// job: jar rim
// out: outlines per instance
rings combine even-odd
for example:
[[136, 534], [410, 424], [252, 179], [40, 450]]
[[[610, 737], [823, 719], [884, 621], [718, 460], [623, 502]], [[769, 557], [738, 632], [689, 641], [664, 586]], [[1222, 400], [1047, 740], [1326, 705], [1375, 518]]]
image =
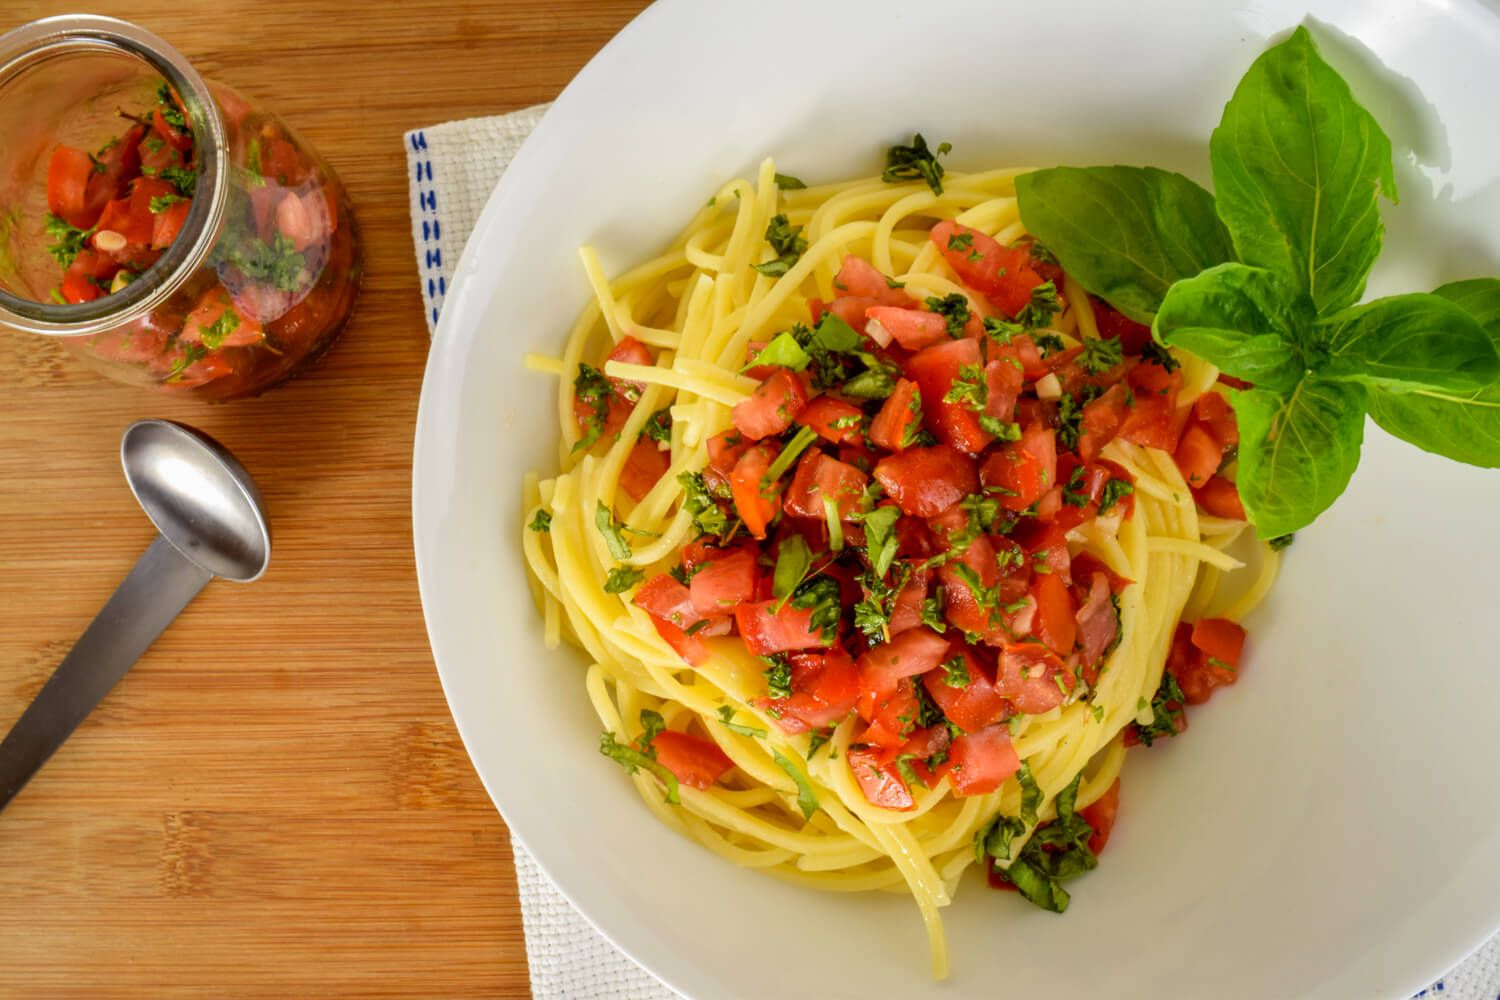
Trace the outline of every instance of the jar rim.
[[63, 304], [30, 300], [0, 289], [0, 322], [27, 332], [64, 337], [96, 334], [135, 321], [164, 304], [208, 259], [228, 198], [228, 144], [222, 115], [205, 80], [177, 49], [155, 34], [124, 20], [94, 15], [63, 15], [36, 20], [0, 36], [0, 88], [22, 73], [46, 61], [73, 52], [123, 54], [144, 63], [165, 78], [181, 100], [194, 138], [198, 174], [192, 206], [178, 236], [155, 263], [122, 290], [85, 303]]

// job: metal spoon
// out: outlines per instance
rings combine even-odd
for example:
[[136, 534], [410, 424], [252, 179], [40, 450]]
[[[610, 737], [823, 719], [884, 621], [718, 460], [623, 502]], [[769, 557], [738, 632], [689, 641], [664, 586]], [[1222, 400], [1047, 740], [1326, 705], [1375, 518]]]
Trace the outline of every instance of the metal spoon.
[[144, 420], [128, 426], [121, 441], [121, 460], [130, 488], [159, 533], [0, 745], [0, 810], [16, 794], [204, 586], [217, 575], [238, 582], [252, 582], [265, 572], [270, 552], [270, 535], [262, 501], [250, 475], [229, 452], [202, 433], [161, 420]]

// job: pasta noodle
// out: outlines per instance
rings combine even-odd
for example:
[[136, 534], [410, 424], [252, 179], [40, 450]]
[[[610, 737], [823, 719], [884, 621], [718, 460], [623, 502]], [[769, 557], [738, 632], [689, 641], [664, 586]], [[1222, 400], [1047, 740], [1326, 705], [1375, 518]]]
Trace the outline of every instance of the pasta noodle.
[[[677, 475], [704, 467], [708, 439], [731, 426], [731, 407], [751, 396], [758, 382], [740, 374], [749, 347], [808, 316], [810, 298], [831, 298], [840, 261], [849, 253], [866, 259], [920, 297], [968, 293], [925, 235], [936, 219], [953, 218], [1007, 242], [1022, 234], [1013, 185], [1020, 169], [946, 175], [941, 196], [919, 181], [891, 185], [874, 178], [781, 192], [768, 159], [755, 178], [727, 183], [664, 253], [609, 282], [598, 256], [586, 247], [580, 254], [595, 298], [579, 319], [557, 359], [527, 355], [528, 368], [564, 376], [559, 387], [559, 470], [553, 478], [526, 478], [526, 518], [551, 515], [548, 531], [524, 531], [524, 548], [549, 647], [566, 639], [590, 660], [584, 685], [605, 729], [624, 745], [638, 736], [641, 709], [659, 711], [669, 726], [711, 739], [735, 765], [722, 782], [705, 790], [683, 786], [680, 806], [664, 804], [661, 783], [644, 769], [632, 778], [645, 803], [661, 819], [728, 860], [802, 885], [834, 892], [902, 891], [914, 896], [929, 936], [934, 975], [945, 976], [949, 962], [940, 913], [975, 860], [974, 839], [1000, 815], [1016, 816], [1022, 807], [1022, 788], [1015, 777], [988, 794], [958, 797], [944, 780], [915, 791], [915, 808], [900, 813], [872, 805], [861, 792], [847, 760], [857, 721], [847, 717], [819, 750], [808, 733], [788, 735], [756, 700], [765, 694], [764, 667], [735, 636], [704, 639], [711, 655], [699, 668], [687, 665], [625, 594], [606, 593], [608, 574], [617, 565], [658, 572], [670, 566], [694, 530]], [[1070, 549], [1090, 552], [1128, 584], [1119, 596], [1120, 636], [1087, 700], [1074, 699], [1044, 714], [1012, 719], [1010, 740], [1042, 792], [1041, 822], [1058, 815], [1057, 797], [1080, 776], [1075, 807], [1084, 808], [1108, 792], [1122, 768], [1126, 728], [1149, 720], [1177, 623], [1186, 609], [1198, 616], [1213, 608], [1218, 577], [1244, 565], [1226, 552], [1245, 524], [1200, 514], [1172, 456], [1116, 438], [1101, 453], [1135, 478], [1134, 514], [1110, 523], [1102, 519], [1072, 532]], [[602, 372], [647, 387], [616, 441], [579, 451], [572, 374], [628, 336], [663, 349], [652, 364], [609, 361]], [[637, 504], [619, 488], [620, 473], [648, 417], [669, 406], [672, 420], [666, 473]], [[801, 227], [809, 245], [780, 277], [757, 273], [769, 221], [779, 212]], [[1085, 292], [1069, 278], [1051, 332], [1068, 345], [1100, 335]], [[1262, 546], [1253, 584], [1221, 614], [1238, 620], [1267, 594], [1277, 567], [1277, 554]], [[1217, 373], [1203, 362], [1185, 358], [1181, 408], [1213, 387]], [[595, 519], [600, 508], [615, 512], [633, 552], [614, 560]], [[818, 804], [810, 819], [799, 802], [804, 781]]]

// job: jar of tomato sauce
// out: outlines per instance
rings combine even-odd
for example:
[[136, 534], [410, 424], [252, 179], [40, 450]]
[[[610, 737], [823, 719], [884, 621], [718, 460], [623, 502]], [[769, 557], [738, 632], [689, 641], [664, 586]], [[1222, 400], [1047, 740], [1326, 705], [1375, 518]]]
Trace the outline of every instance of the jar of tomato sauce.
[[0, 37], [0, 324], [62, 339], [70, 351], [109, 377], [213, 401], [257, 394], [302, 370], [334, 342], [352, 310], [360, 281], [360, 255], [352, 211], [342, 185], [327, 164], [278, 118], [225, 86], [205, 81], [171, 45], [137, 26], [104, 17], [66, 16], [39, 20]]

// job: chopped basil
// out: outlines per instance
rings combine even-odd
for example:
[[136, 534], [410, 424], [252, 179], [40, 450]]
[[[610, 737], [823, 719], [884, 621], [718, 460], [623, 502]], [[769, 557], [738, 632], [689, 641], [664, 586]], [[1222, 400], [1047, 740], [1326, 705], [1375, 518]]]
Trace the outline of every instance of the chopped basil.
[[773, 748], [771, 752], [774, 762], [793, 780], [798, 792], [797, 803], [805, 819], [810, 819], [819, 808], [819, 803], [810, 782], [797, 765], [786, 758]]
[[763, 491], [768, 489], [774, 484], [789, 470], [800, 455], [817, 440], [818, 434], [812, 428], [804, 426], [800, 428], [768, 468], [761, 481], [760, 486]]
[[829, 536], [829, 547], [832, 552], [841, 552], [844, 548], [844, 537], [841, 517], [837, 500], [832, 496], [824, 494], [822, 498], [826, 524]]
[[632, 555], [632, 550], [624, 538], [620, 526], [614, 519], [611, 510], [601, 501], [597, 501], [595, 521], [596, 526], [605, 539], [611, 555], [617, 560], [628, 560]]
[[1097, 338], [1084, 338], [1083, 351], [1079, 358], [1080, 365], [1088, 372], [1101, 375], [1123, 362], [1123, 349], [1119, 339], [1099, 337]]
[[723, 538], [727, 534], [729, 527], [728, 518], [715, 501], [707, 486], [701, 473], [681, 473], [677, 479], [684, 489], [683, 505], [701, 532]]
[[1020, 817], [1022, 821], [1028, 825], [1036, 824], [1038, 817], [1038, 812], [1043, 800], [1043, 794], [1033, 777], [1028, 761], [1023, 761], [1016, 777], [1021, 790], [1021, 802]]
[[744, 736], [765, 738], [769, 733], [766, 729], [738, 724], [733, 722], [736, 712], [731, 706], [725, 705], [718, 709], [721, 723], [727, 730]]
[[806, 577], [812, 565], [812, 554], [804, 538], [799, 534], [791, 534], [780, 544], [773, 575], [773, 596], [782, 601], [778, 608], [786, 603]]
[[153, 214], [160, 214], [165, 211], [173, 204], [187, 200], [179, 194], [167, 194], [153, 197], [149, 200], [148, 205], [149, 211]]
[[670, 407], [664, 407], [650, 416], [644, 426], [642, 432], [648, 439], [656, 442], [670, 444], [672, 427], [673, 423]]
[[944, 674], [944, 682], [947, 686], [957, 688], [965, 688], [972, 682], [964, 655], [958, 655], [941, 664]]
[[1174, 675], [1164, 671], [1161, 682], [1149, 705], [1153, 714], [1152, 721], [1146, 725], [1135, 724], [1136, 734], [1141, 743], [1149, 747], [1158, 739], [1171, 737], [1180, 734], [1185, 728], [1185, 709], [1186, 699]]
[[786, 698], [791, 696], [791, 669], [790, 662], [784, 654], [774, 654], [769, 656], [762, 656], [761, 660], [768, 665], [764, 671], [767, 682], [769, 694], [774, 698]]
[[956, 339], [962, 337], [966, 325], [971, 317], [970, 305], [966, 296], [960, 293], [951, 293], [942, 297], [926, 297], [925, 302], [929, 310], [943, 316], [946, 320], [948, 336]]
[[772, 249], [778, 256], [770, 261], [753, 265], [754, 269], [764, 275], [775, 277], [783, 275], [795, 264], [807, 247], [807, 240], [800, 235], [802, 227], [792, 227], [786, 214], [778, 214], [771, 219], [765, 232], [765, 237]]
[[[646, 730], [638, 741], [645, 749], [618, 742], [612, 733], [606, 731], [601, 735], [600, 752], [622, 766], [632, 774], [643, 768], [656, 776], [665, 786], [665, 801], [670, 804], [681, 804], [677, 777], [656, 759], [656, 750], [649, 744], [661, 730], [654, 725], [662, 720], [659, 713], [643, 710], [642, 723]], [[648, 716], [655, 716], [654, 722], [648, 720]]]
[[783, 190], [796, 190], [805, 189], [807, 186], [804, 181], [794, 176], [780, 173], [779, 172], [774, 174], [774, 182], [777, 188]]
[[761, 352], [752, 359], [742, 370], [763, 366], [778, 366], [794, 371], [801, 371], [808, 366], [810, 359], [809, 355], [799, 344], [792, 332], [782, 332], [772, 339]]
[[866, 554], [871, 566], [879, 577], [883, 578], [897, 555], [899, 543], [894, 528], [901, 515], [899, 508], [891, 506], [877, 508], [863, 515], [861, 519], [866, 534]]
[[615, 567], [609, 571], [604, 588], [606, 594], [620, 594], [639, 584], [644, 578], [644, 572], [636, 568], [630, 567]]
[[944, 169], [937, 159], [951, 151], [951, 144], [943, 142], [934, 150], [930, 149], [922, 135], [917, 132], [910, 145], [896, 145], [888, 148], [885, 168], [881, 179], [888, 183], [899, 183], [903, 181], [919, 179], [924, 180], [936, 195], [943, 193], [942, 180]]

